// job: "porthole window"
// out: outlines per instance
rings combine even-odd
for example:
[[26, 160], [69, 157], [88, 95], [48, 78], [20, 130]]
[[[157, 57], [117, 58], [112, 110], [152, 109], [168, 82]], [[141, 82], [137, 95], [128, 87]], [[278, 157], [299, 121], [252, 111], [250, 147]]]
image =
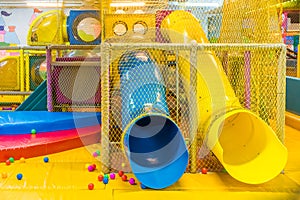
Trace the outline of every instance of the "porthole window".
[[127, 33], [128, 29], [127, 25], [126, 23], [122, 21], [120, 21], [116, 22], [113, 26], [113, 30], [114, 34], [118, 36], [122, 36]]
[[133, 32], [136, 33], [142, 34], [146, 34], [146, 33], [148, 29], [147, 25], [146, 23], [142, 21], [140, 21], [136, 22], [133, 26]]

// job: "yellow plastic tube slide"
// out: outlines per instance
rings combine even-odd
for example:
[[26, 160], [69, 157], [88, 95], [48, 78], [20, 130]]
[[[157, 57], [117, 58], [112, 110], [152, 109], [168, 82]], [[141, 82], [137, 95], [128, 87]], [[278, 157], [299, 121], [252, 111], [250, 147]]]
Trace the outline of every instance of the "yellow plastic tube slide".
[[[242, 182], [252, 184], [258, 184], [266, 182], [272, 179], [282, 172], [287, 161], [287, 150], [270, 126], [257, 115], [241, 106], [229, 82], [220, 62], [213, 52], [205, 51], [199, 51], [197, 54], [197, 64], [196, 68], [197, 74], [197, 82], [196, 91], [198, 102], [198, 107], [200, 119], [198, 120], [202, 136], [207, 146], [216, 156], [230, 175], [234, 178]], [[177, 43], [188, 43], [194, 40], [198, 43], [209, 43], [201, 26], [198, 20], [189, 12], [180, 10], [174, 11], [165, 18], [160, 26], [163, 34], [170, 42]], [[189, 73], [183, 74], [188, 79]]]

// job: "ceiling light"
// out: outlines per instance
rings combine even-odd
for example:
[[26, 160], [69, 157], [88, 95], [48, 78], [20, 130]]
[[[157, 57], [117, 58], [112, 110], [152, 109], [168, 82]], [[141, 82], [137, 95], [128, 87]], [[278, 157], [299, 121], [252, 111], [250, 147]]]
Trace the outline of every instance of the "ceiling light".
[[145, 2], [120, 2], [118, 3], [110, 3], [110, 6], [113, 7], [140, 7], [145, 6]]
[[63, 3], [61, 2], [54, 2], [56, 1], [47, 2], [43, 1], [45, 2], [38, 1], [40, 2], [32, 1], [28, 1], [30, 2], [26, 2], [26, 5], [29, 7], [62, 7], [63, 5]]

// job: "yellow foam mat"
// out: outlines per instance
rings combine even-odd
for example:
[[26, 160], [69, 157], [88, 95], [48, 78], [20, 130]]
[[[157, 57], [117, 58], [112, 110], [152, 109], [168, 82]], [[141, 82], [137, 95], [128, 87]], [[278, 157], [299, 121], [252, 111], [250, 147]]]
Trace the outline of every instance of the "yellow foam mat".
[[[280, 200], [284, 199], [291, 200], [300, 199], [300, 137], [300, 131], [287, 126], [286, 129], [286, 139], [285, 144], [288, 148], [289, 154], [288, 162], [283, 173], [267, 183], [256, 185], [251, 185], [239, 182], [226, 173], [220, 173], [210, 172], [207, 174], [184, 174], [182, 178], [175, 184], [165, 189], [161, 190], [141, 189], [139, 185], [131, 185], [127, 182], [123, 182], [119, 176], [114, 180], [110, 180], [107, 186], [97, 180], [98, 175], [101, 174], [99, 161], [91, 155], [87, 148], [81, 148], [50, 155], [46, 155], [50, 158], [48, 163], [44, 163], [43, 157], [39, 157], [28, 159], [23, 163], [16, 161], [9, 166], [4, 163], [0, 163], [0, 174], [7, 173], [8, 177], [3, 179], [0, 175], [0, 200], [13, 199], [28, 199], [32, 200], [37, 199], [90, 199], [95, 198], [108, 200], [111, 199], [152, 199], [222, 199], [239, 200], [244, 199]], [[92, 164], [94, 163], [98, 166], [94, 172], [89, 172], [86, 168], [86, 164]], [[88, 190], [88, 183], [94, 183], [94, 190]], [[19, 173], [23, 174], [22, 180], [18, 180], [15, 176]], [[135, 176], [132, 174], [127, 174], [129, 178]], [[252, 170], [260, 170], [258, 168]]]

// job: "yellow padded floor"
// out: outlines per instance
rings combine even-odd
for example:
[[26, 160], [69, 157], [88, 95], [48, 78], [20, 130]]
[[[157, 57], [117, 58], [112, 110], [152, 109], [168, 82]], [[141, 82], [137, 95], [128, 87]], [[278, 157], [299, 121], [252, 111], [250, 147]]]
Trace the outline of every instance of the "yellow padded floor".
[[[152, 200], [161, 199], [199, 199], [212, 200], [216, 199], [241, 200], [295, 200], [300, 199], [300, 132], [290, 127], [286, 126], [286, 139], [285, 143], [288, 149], [289, 155], [288, 162], [283, 173], [279, 175], [274, 179], [266, 183], [258, 185], [250, 185], [239, 182], [234, 179], [229, 175], [225, 173], [191, 174], [184, 174], [182, 178], [172, 186], [162, 190], [141, 189], [139, 185], [131, 185], [127, 182], [123, 182], [119, 176], [114, 180], [110, 180], [107, 186], [97, 180], [97, 176], [102, 172], [98, 169], [92, 172], [88, 172], [85, 165], [95, 163], [98, 167], [100, 164], [91, 154], [86, 148], [80, 148], [55, 154], [49, 155], [49, 163], [43, 163], [43, 157], [39, 157], [28, 159], [23, 163], [17, 161], [9, 166], [4, 163], [0, 163], [0, 174], [5, 173], [9, 176], [5, 178], [0, 177], [0, 200], [19, 200], [23, 199], [28, 200], [43, 199], [98, 199], [113, 200], [126, 199], [135, 200], [148, 199]], [[88, 183], [94, 183], [94, 190], [88, 190]], [[17, 180], [16, 176], [19, 172], [23, 174], [22, 180]], [[129, 178], [134, 176], [132, 174], [128, 174]], [[260, 170], [258, 168], [252, 170]]]

